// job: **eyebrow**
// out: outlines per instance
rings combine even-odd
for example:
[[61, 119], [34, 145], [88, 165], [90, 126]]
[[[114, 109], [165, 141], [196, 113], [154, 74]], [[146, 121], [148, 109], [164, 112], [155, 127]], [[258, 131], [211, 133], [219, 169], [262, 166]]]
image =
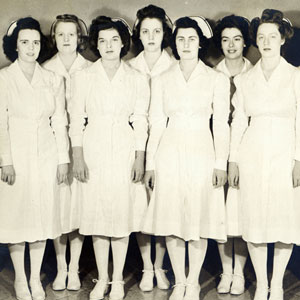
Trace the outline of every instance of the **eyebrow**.
[[[195, 35], [191, 35], [193, 36], [188, 36], [188, 38], [196, 38], [199, 36]], [[184, 36], [177, 35], [176, 38], [184, 38]]]
[[[232, 37], [234, 38], [239, 37], [243, 38], [243, 36], [241, 35], [236, 35]], [[221, 36], [221, 38], [230, 38], [227, 36]]]

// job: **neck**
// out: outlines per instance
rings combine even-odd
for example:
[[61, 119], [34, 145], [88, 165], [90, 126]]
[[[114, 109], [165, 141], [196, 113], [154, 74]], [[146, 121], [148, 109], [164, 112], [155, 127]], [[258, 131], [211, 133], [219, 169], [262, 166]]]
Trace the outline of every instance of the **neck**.
[[63, 54], [65, 53], [58, 52], [58, 55], [66, 69], [67, 69], [68, 72], [69, 70], [77, 57], [77, 53], [75, 50], [73, 53]]
[[144, 57], [149, 69], [150, 70], [151, 70], [161, 55], [162, 53], [163, 52], [159, 50], [159, 51], [154, 52], [150, 52], [144, 51]]
[[111, 69], [118, 69], [118, 67], [119, 67], [121, 63], [121, 59], [111, 60], [103, 60], [102, 58], [102, 64], [104, 68]]
[[280, 61], [281, 56], [279, 54], [278, 56], [270, 58], [263, 58], [262, 56], [261, 62], [261, 66], [263, 70], [271, 70], [275, 69], [278, 65]]
[[23, 71], [28, 73], [29, 72], [33, 72], [36, 64], [35, 60], [34, 62], [25, 62], [19, 59], [18, 58], [18, 63], [20, 67]]
[[180, 63], [179, 61], [182, 70], [186, 70], [187, 71], [191, 69], [195, 68], [198, 63], [198, 58], [194, 58], [196, 59], [182, 60], [181, 58]]
[[232, 77], [233, 76], [234, 76], [240, 73], [241, 73], [242, 70], [244, 66], [244, 62], [245, 63], [243, 58], [241, 55], [241, 57], [234, 59], [229, 59], [225, 58], [225, 62], [226, 66], [228, 69]]

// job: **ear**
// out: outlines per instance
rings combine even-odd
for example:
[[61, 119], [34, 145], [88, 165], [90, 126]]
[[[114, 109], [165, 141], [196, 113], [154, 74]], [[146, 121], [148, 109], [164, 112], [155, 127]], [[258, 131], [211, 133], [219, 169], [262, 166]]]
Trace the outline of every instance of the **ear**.
[[281, 46], [285, 44], [285, 38], [284, 38], [282, 39], [281, 40]]

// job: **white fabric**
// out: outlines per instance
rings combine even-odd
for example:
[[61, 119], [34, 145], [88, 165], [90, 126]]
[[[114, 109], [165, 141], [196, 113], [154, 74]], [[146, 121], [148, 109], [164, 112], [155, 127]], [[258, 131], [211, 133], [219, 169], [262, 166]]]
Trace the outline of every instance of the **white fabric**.
[[13, 165], [16, 173], [16, 181], [14, 185], [10, 186], [1, 181], [0, 186], [0, 243], [13, 243], [28, 241], [44, 240], [48, 238], [55, 238], [61, 234], [59, 215], [59, 198], [56, 174], [58, 164], [69, 163], [67, 129], [66, 131], [67, 120], [64, 107], [64, 92], [62, 78], [42, 68], [37, 63], [31, 83], [25, 78], [17, 60], [8, 67], [0, 70], [0, 157], [2, 166]]
[[[239, 197], [240, 191], [232, 188], [227, 186], [225, 189], [226, 192], [227, 189], [227, 193], [225, 192], [226, 197], [226, 228], [227, 236], [242, 236], [241, 225], [241, 212], [240, 214], [241, 205]], [[226, 65], [225, 58], [219, 62], [215, 68], [216, 70], [221, 72], [225, 74], [228, 78], [232, 77]], [[246, 72], [252, 68], [253, 66], [248, 59], [244, 57], [244, 65], [242, 69], [241, 74]]]
[[[247, 241], [255, 243], [281, 242], [286, 243], [300, 243], [300, 189], [292, 187], [292, 173], [294, 160], [300, 160], [300, 138], [299, 134], [300, 118], [300, 71], [281, 58], [280, 63], [273, 72], [269, 80], [265, 79], [261, 66], [261, 60], [248, 72], [236, 77], [235, 82], [237, 90], [234, 104], [235, 108], [235, 115], [232, 125], [232, 134], [230, 156], [230, 161], [238, 163], [240, 175], [240, 183], [242, 222], [242, 237]], [[248, 117], [252, 117], [249, 126]]]
[[[224, 192], [223, 188], [214, 189], [212, 183], [213, 168], [226, 170], [229, 147], [229, 128], [228, 124], [229, 106], [229, 80], [221, 73], [215, 71], [199, 61], [188, 81], [185, 80], [178, 63], [172, 65], [170, 69], [154, 79], [151, 91], [151, 102], [149, 114], [150, 134], [147, 149], [147, 170], [155, 170], [155, 186], [148, 210], [143, 230], [144, 232], [162, 236], [174, 235], [187, 240], [197, 240], [201, 237], [226, 240], [225, 223]], [[214, 121], [214, 142], [209, 127], [209, 120], [212, 113]]]
[[[81, 203], [82, 193], [81, 186], [76, 179], [73, 179], [72, 164], [70, 164], [69, 173], [69, 185], [62, 184], [60, 187], [61, 224], [63, 233], [68, 233], [73, 231], [79, 228], [80, 224]], [[68, 113], [69, 113], [71, 106], [72, 101], [71, 100], [72, 97], [73, 83], [75, 73], [79, 71], [84, 69], [92, 64], [91, 62], [87, 60], [82, 56], [78, 52], [77, 56], [68, 72], [65, 67], [58, 54], [54, 55], [52, 58], [45, 62], [43, 66], [47, 69], [63, 77], [65, 85], [65, 93], [66, 105]], [[72, 149], [70, 146], [70, 157], [72, 157]]]
[[[90, 181], [82, 184], [83, 194], [82, 219], [81, 217], [80, 233], [87, 235], [101, 235], [113, 237], [122, 237], [127, 236], [134, 231], [140, 231], [141, 220], [136, 220], [134, 217], [135, 197], [136, 184], [133, 184], [130, 177], [136, 151], [145, 151], [148, 127], [147, 118], [147, 112], [149, 104], [149, 88], [147, 79], [122, 61], [120, 66], [112, 81], [109, 80], [102, 65], [101, 58], [90, 67], [77, 73], [75, 77], [75, 87], [71, 115], [70, 134], [73, 146], [83, 146], [84, 158], [89, 169]], [[88, 126], [84, 126], [86, 114], [88, 118]], [[132, 128], [128, 123], [132, 122]]]

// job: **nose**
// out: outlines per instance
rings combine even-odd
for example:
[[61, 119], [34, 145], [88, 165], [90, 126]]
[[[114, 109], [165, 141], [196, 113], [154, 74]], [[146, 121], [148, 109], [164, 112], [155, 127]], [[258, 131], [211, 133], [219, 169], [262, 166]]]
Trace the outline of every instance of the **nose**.
[[111, 45], [111, 41], [108, 41], [107, 44], [107, 48], [111, 48], [112, 44]]
[[149, 36], [149, 40], [153, 40], [154, 38], [154, 33], [151, 33], [150, 31]]
[[270, 38], [266, 37], [264, 39], [264, 45], [269, 45], [269, 39]]
[[189, 41], [190, 40], [186, 39], [184, 41], [184, 48], [189, 48]]
[[229, 42], [229, 47], [233, 47], [234, 46], [234, 42], [233, 39], [230, 39]]
[[30, 43], [29, 44], [29, 50], [33, 50], [34, 48], [34, 43], [32, 42]]
[[69, 41], [69, 36], [68, 35], [64, 35], [64, 41], [67, 41], [65, 42]]

